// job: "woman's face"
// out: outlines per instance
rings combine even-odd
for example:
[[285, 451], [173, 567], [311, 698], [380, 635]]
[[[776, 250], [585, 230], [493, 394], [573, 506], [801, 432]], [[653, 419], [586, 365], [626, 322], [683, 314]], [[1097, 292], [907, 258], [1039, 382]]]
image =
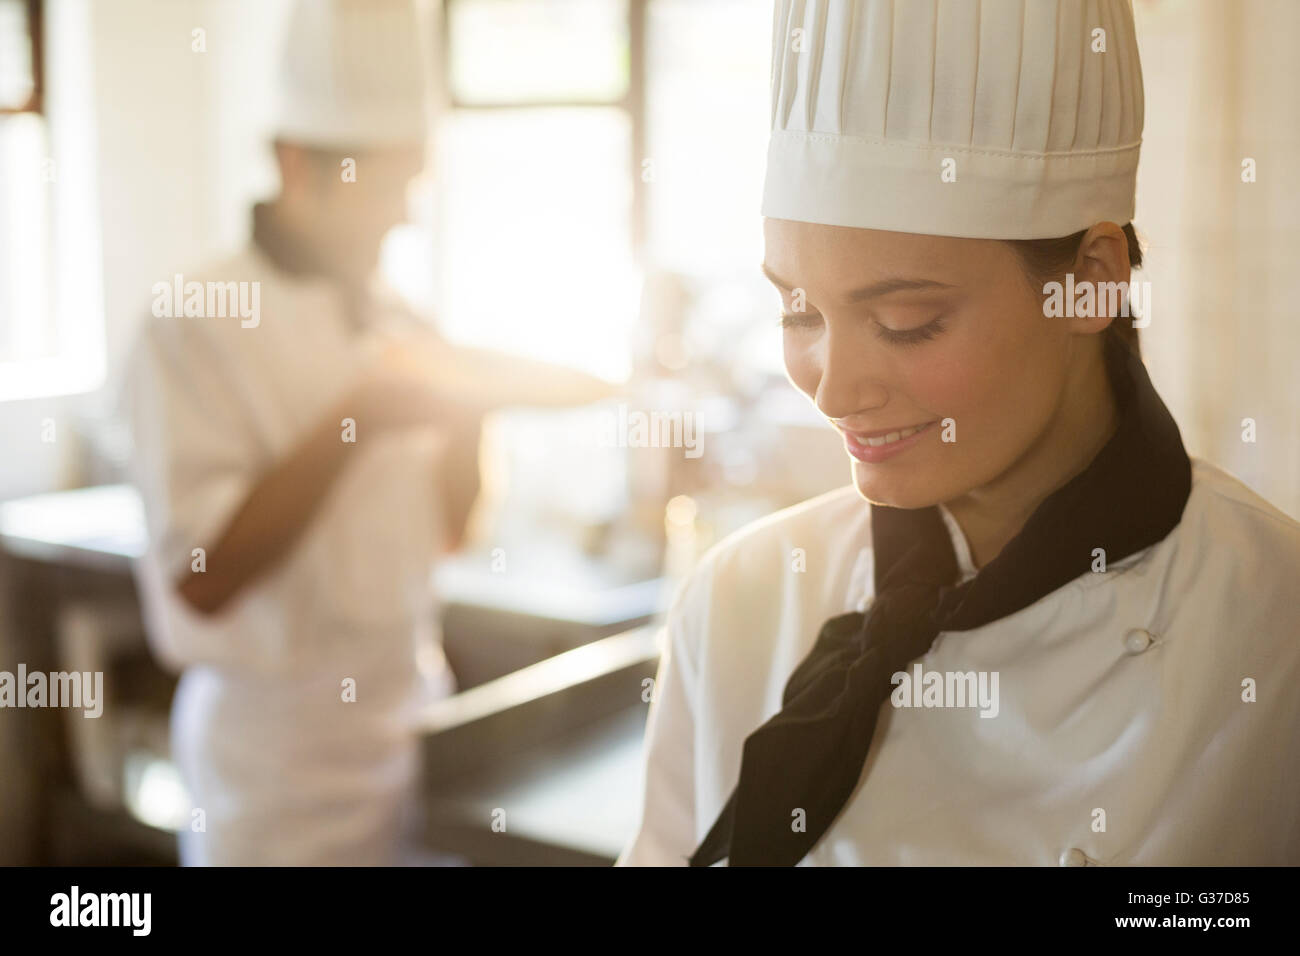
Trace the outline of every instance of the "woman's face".
[[[1060, 411], [1069, 389], [1072, 335], [1068, 320], [1044, 318], [1043, 297], [1029, 285], [1014, 249], [999, 241], [927, 236], [770, 219], [765, 223], [765, 270], [783, 294], [784, 358], [789, 377], [843, 436], [859, 493], [872, 502], [900, 508], [919, 508], [950, 500], [991, 483], [1029, 455]], [[896, 443], [870, 447], [867, 437], [919, 426], [925, 429]]]

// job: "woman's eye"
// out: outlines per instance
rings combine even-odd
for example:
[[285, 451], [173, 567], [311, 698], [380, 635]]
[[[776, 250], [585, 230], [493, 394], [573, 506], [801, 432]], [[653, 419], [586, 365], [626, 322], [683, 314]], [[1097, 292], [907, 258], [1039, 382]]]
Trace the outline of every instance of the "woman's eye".
[[[923, 326], [906, 330], [895, 330], [874, 322], [878, 335], [888, 343], [898, 345], [908, 345], [917, 344], [932, 339], [945, 330], [945, 316], [940, 316]], [[819, 313], [811, 312], [788, 313], [783, 312], [780, 317], [780, 326], [785, 330], [811, 330], [821, 326], [824, 320]]]
[[780, 325], [782, 329], [789, 330], [810, 329], [819, 326], [822, 321], [820, 314], [807, 312], [789, 313], [783, 312], [780, 316]]
[[903, 345], [917, 344], [932, 339], [944, 330], [944, 317], [940, 316], [923, 326], [907, 330], [893, 330], [877, 324], [878, 334], [886, 341], [892, 344]]

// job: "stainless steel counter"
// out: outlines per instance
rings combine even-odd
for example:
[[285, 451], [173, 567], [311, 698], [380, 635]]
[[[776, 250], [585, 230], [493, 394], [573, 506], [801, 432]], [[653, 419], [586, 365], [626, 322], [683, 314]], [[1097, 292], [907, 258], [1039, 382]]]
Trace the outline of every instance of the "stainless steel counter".
[[440, 849], [465, 855], [473, 862], [498, 865], [611, 864], [636, 829], [642, 793], [642, 741], [648, 708], [647, 681], [654, 676], [658, 658], [655, 629], [646, 627], [599, 640], [434, 705], [425, 716], [424, 758], [428, 841]]

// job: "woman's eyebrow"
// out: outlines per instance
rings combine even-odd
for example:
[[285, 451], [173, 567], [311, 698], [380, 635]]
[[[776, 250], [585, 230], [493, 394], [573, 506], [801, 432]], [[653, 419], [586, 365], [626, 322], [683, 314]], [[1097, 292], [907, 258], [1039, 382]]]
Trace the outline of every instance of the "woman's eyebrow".
[[[846, 301], [858, 302], [902, 291], [915, 291], [957, 288], [953, 285], [929, 279], [896, 277], [881, 280], [852, 291], [845, 296]], [[764, 263], [761, 267], [763, 274], [777, 287], [786, 291], [791, 291], [796, 287], [778, 276]]]
[[952, 289], [957, 287], [951, 284], [928, 279], [898, 277], [879, 281], [849, 292], [845, 297], [847, 301], [858, 302], [887, 295], [895, 292]]

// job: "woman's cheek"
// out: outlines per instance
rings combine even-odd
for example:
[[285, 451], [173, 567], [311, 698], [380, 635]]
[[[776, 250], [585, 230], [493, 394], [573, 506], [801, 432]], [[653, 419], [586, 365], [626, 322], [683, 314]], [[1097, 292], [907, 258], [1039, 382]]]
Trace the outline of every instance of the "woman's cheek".
[[937, 415], [954, 419], [956, 443], [996, 457], [999, 449], [1022, 443], [1026, 433], [1037, 427], [1035, 409], [1051, 410], [1050, 389], [1043, 387], [1050, 361], [1036, 353], [1029, 343], [1011, 343], [997, 339], [967, 345], [956, 355], [933, 363], [926, 371], [925, 390], [933, 399], [932, 409]]
[[908, 394], [918, 408], [934, 415], [938, 419], [951, 418], [960, 423], [971, 411], [982, 406], [987, 385], [987, 372], [981, 358], [957, 343], [944, 343], [943, 347], [932, 349], [929, 356], [920, 355], [913, 361], [909, 377]]
[[785, 367], [790, 381], [805, 395], [814, 400], [820, 379], [820, 368], [817, 362], [815, 352], [806, 341], [800, 343], [799, 338], [807, 338], [786, 332], [783, 338], [783, 355]]

